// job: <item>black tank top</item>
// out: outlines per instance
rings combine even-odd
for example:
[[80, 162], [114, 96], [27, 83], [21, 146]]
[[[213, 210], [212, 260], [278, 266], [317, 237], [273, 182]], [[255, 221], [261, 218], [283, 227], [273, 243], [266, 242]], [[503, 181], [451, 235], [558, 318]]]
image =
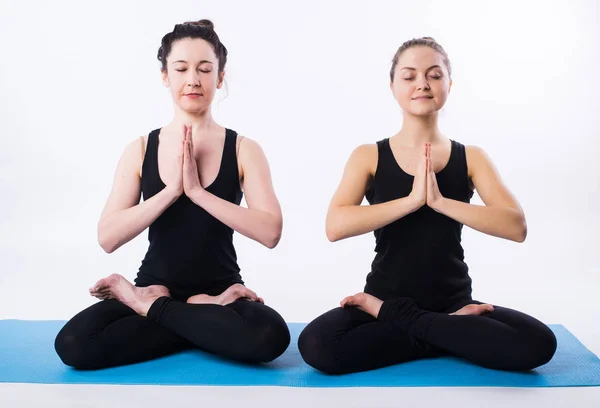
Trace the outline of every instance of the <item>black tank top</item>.
[[[234, 283], [243, 283], [233, 242], [233, 231], [183, 194], [149, 226], [149, 248], [141, 264], [135, 281], [137, 286], [162, 285], [168, 287], [173, 298], [185, 298], [200, 293], [216, 295]], [[242, 194], [240, 187], [236, 149], [237, 133], [227, 128], [220, 167], [215, 181], [205, 189], [209, 192], [238, 206], [241, 202]], [[158, 171], [158, 149], [160, 128], [149, 133], [146, 152], [143, 163], [141, 180], [143, 199], [147, 200], [165, 188]]]
[[[392, 299], [396, 297], [411, 297], [423, 308], [432, 311], [441, 311], [464, 300], [471, 300], [471, 280], [461, 244], [462, 224], [433, 210], [426, 205], [418, 210], [394, 222], [375, 231], [376, 245], [375, 249], [376, 255], [366, 281], [365, 291], [384, 300]], [[405, 172], [398, 164], [390, 148], [389, 139], [378, 141], [378, 162], [375, 175], [365, 195], [370, 204], [377, 204], [408, 196], [411, 192], [414, 177]], [[436, 176], [440, 192], [444, 197], [468, 203], [473, 194], [469, 179], [464, 145], [452, 140], [450, 158], [447, 164]]]

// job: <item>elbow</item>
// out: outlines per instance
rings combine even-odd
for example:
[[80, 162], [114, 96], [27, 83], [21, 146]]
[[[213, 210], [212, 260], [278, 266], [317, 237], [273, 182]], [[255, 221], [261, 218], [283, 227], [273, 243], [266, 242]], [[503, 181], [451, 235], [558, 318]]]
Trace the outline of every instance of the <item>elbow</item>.
[[265, 246], [270, 249], [274, 249], [279, 243], [282, 235], [282, 220], [280, 217], [277, 221], [269, 233], [265, 238], [262, 243]]
[[339, 241], [348, 237], [349, 236], [344, 234], [346, 233], [344, 222], [343, 223], [344, 219], [338, 211], [330, 210], [326, 218], [326, 222], [325, 231], [327, 239], [331, 242], [335, 242]]
[[328, 240], [333, 243], [334, 242], [338, 241], [340, 239], [338, 233], [337, 235], [336, 231], [330, 228], [326, 228], [326, 235]]
[[516, 232], [514, 241], [519, 243], [523, 243], [526, 239], [527, 235], [527, 225], [525, 219], [523, 218], [519, 224], [519, 225]]
[[116, 249], [117, 248], [113, 245], [110, 245], [110, 243], [99, 239], [99, 243], [102, 249], [108, 254], [109, 254], [113, 253]]
[[333, 243], [334, 242], [339, 241], [342, 237], [339, 228], [331, 222], [329, 220], [326, 224], [326, 235], [328, 240]]
[[516, 238], [516, 242], [521, 243], [522, 243], [526, 240], [527, 234], [527, 227], [524, 227], [519, 230], [519, 231]]
[[100, 246], [106, 253], [110, 254], [114, 252], [118, 247], [115, 242], [112, 241], [103, 230], [103, 229], [99, 227], [98, 230], [98, 242]]
[[267, 238], [263, 243], [263, 245], [270, 249], [274, 249], [278, 244], [280, 240], [281, 236], [280, 234], [275, 236]]
[[100, 246], [107, 254], [111, 254], [112, 253], [117, 249], [116, 245], [111, 244], [109, 241], [99, 238], [99, 242]]

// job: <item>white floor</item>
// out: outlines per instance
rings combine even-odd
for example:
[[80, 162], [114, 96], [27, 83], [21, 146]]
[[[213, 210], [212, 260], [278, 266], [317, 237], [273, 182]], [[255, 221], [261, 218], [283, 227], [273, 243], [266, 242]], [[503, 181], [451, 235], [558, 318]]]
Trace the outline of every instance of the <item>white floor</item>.
[[171, 387], [149, 386], [56, 385], [0, 384], [0, 407], [75, 407], [79, 408], [134, 407], [241, 407], [342, 407], [346, 408], [357, 407], [428, 407], [461, 408], [470, 407], [501, 408], [542, 407], [599, 408], [600, 404], [600, 387], [552, 388], [412, 388], [344, 388], [340, 389], [265, 387]]

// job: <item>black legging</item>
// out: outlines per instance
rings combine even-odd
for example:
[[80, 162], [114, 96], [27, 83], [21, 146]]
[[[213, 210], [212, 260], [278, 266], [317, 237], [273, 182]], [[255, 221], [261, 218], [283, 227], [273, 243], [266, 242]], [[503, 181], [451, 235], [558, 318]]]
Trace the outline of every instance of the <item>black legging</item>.
[[520, 312], [494, 305], [494, 311], [477, 316], [473, 315], [459, 316], [449, 314], [470, 303], [482, 304], [476, 301], [468, 301], [450, 308], [446, 313], [431, 312], [420, 309], [413, 300], [406, 297], [384, 302], [377, 319], [354, 307], [333, 309], [312, 321], [302, 332], [298, 341], [299, 350], [304, 360], [314, 368], [329, 374], [340, 374], [371, 370], [421, 358], [435, 357], [448, 354], [464, 358], [476, 364], [489, 368], [505, 370], [528, 370], [547, 363], [555, 353], [557, 344], [553, 332], [545, 325], [534, 318]]
[[252, 363], [269, 362], [281, 355], [289, 346], [290, 334], [284, 319], [275, 311], [266, 305], [241, 299], [225, 306], [209, 304], [189, 304], [163, 296], [154, 302], [146, 317], [142, 317], [127, 306], [114, 299], [101, 301], [84, 310], [72, 318], [59, 332], [55, 341], [55, 350], [66, 365], [81, 369], [96, 369], [141, 362], [195, 347], [226, 358]]

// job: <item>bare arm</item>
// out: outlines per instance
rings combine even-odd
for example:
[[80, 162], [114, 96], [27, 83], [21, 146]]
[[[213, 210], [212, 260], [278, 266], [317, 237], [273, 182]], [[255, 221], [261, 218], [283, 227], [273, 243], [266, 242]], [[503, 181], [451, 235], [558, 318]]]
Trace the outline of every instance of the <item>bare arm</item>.
[[178, 197], [178, 193], [167, 187], [157, 194], [146, 201], [140, 203], [141, 185], [141, 176], [140, 172], [143, 159], [143, 145], [138, 138], [128, 145], [120, 159], [115, 174], [112, 188], [102, 213], [98, 226], [98, 240], [100, 245], [107, 253], [111, 253], [140, 234], [170, 206]]
[[192, 201], [223, 223], [241, 234], [260, 243], [269, 248], [274, 248], [279, 242], [282, 231], [282, 212], [273, 188], [269, 165], [262, 149], [255, 141], [243, 137], [239, 151], [239, 158], [242, 168], [244, 191], [248, 208], [242, 207], [220, 198], [201, 188], [196, 189], [189, 197]]
[[486, 234], [507, 239], [518, 242], [523, 242], [527, 234], [527, 227], [524, 213], [516, 199], [504, 184], [498, 172], [492, 162], [483, 150], [474, 146], [468, 146], [466, 150], [467, 162], [469, 170], [469, 174], [478, 193], [486, 206], [469, 204], [454, 200], [443, 198], [435, 210], [461, 223]]
[[376, 170], [378, 153], [376, 145], [363, 145], [355, 149], [347, 163], [340, 184], [331, 201], [326, 220], [326, 234], [329, 240], [333, 242], [343, 239], [364, 234], [378, 229], [395, 221], [415, 211], [420, 205], [410, 197], [405, 197], [380, 204], [361, 206], [361, 204], [369, 184]]

